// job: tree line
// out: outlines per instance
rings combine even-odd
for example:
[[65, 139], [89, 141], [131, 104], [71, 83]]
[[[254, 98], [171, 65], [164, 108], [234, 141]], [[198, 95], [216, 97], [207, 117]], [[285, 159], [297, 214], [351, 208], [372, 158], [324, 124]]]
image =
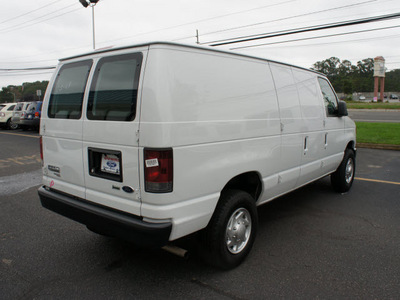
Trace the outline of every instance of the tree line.
[[[43, 100], [46, 89], [49, 82], [47, 81], [38, 81], [31, 83], [25, 83], [19, 86], [11, 86], [3, 87], [0, 93], [0, 103], [10, 103], [16, 101], [34, 101]], [[41, 90], [41, 97], [37, 96], [37, 90]]]
[[[351, 94], [355, 92], [374, 92], [374, 80], [373, 76], [374, 70], [374, 59], [369, 58], [358, 61], [356, 65], [354, 65], [348, 60], [341, 60], [335, 56], [330, 58], [316, 62], [311, 69], [318, 71], [326, 75], [331, 82], [336, 92]], [[396, 69], [385, 73], [385, 91], [391, 91], [393, 92], [400, 91], [400, 69]]]

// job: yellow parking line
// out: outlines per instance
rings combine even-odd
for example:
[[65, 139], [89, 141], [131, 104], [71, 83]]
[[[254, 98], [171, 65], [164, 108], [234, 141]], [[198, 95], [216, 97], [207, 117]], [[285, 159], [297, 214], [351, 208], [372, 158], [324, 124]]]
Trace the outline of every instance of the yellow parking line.
[[400, 182], [394, 182], [390, 181], [378, 180], [374, 179], [360, 178], [356, 177], [355, 179], [357, 180], [366, 181], [372, 182], [383, 183], [389, 184], [400, 185]]
[[21, 136], [35, 138], [40, 138], [40, 136], [27, 135], [25, 134], [16, 133], [0, 132], [0, 134], [5, 134], [12, 135]]

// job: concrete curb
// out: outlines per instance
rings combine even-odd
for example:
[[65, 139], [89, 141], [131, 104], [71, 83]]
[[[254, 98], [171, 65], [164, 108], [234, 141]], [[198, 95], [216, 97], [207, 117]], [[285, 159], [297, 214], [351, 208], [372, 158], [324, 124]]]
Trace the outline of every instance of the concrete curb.
[[400, 151], [400, 145], [394, 145], [380, 144], [362, 143], [358, 143], [356, 144], [357, 148], [365, 148], [374, 149], [389, 150], [393, 150]]

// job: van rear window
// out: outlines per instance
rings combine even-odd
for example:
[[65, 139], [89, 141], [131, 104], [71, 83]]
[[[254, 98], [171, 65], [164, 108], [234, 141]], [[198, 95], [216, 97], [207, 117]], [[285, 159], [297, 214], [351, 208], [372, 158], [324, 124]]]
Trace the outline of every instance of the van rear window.
[[137, 91], [142, 59], [142, 53], [132, 53], [134, 54], [121, 55], [102, 58], [97, 65], [90, 91], [87, 112], [87, 119], [92, 120], [117, 121], [130, 121], [134, 119], [136, 114]]
[[82, 103], [89, 73], [92, 65], [92, 60], [86, 60], [77, 63], [73, 63], [62, 66], [57, 76], [50, 98], [48, 110], [48, 118], [73, 119], [81, 119]]

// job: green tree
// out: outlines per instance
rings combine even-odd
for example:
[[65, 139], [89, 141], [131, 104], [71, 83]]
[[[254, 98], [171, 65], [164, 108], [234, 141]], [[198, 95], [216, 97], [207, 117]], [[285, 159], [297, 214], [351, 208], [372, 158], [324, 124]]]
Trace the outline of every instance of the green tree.
[[14, 96], [8, 87], [3, 87], [1, 92], [0, 90], [0, 103], [10, 103], [14, 101]]
[[29, 83], [23, 83], [22, 88], [22, 99], [25, 101], [38, 101], [39, 97], [37, 95], [37, 90], [41, 90], [42, 94], [43, 95], [39, 98], [42, 100], [48, 84], [48, 81], [35, 81], [37, 82]]
[[337, 92], [343, 92], [347, 94], [350, 94], [354, 92], [372, 92], [374, 87], [373, 76], [373, 72], [374, 60], [371, 58], [363, 59], [362, 61], [358, 61], [356, 65], [354, 65], [348, 60], [339, 61], [340, 59], [332, 56], [331, 58], [321, 61], [316, 62], [311, 69], [324, 73], [329, 79]]
[[390, 71], [385, 74], [385, 90], [388, 91], [396, 92], [400, 92], [400, 69], [397, 69]]

